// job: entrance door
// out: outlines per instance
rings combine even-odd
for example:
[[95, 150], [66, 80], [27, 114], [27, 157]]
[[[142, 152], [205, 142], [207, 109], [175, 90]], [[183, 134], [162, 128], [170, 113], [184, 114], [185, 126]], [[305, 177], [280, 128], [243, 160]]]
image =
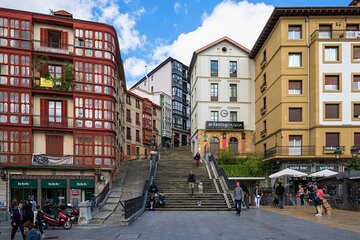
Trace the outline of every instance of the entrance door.
[[186, 135], [182, 135], [181, 138], [182, 146], [187, 146], [187, 136]]
[[210, 140], [210, 152], [215, 155], [216, 155], [219, 150], [220, 146], [220, 143], [219, 138], [215, 137], [212, 137]]
[[302, 140], [302, 136], [291, 136], [290, 134], [289, 139], [289, 155], [301, 155], [301, 148]]
[[229, 150], [235, 154], [236, 156], [238, 153], [238, 139], [234, 137], [231, 137], [229, 141]]

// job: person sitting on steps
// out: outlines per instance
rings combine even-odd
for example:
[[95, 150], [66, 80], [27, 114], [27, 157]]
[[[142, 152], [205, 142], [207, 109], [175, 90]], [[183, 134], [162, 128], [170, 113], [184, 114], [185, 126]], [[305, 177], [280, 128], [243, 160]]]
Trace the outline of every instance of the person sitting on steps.
[[164, 207], [165, 205], [165, 194], [162, 192], [160, 192], [159, 196], [159, 200], [158, 198], [159, 202], [158, 203], [159, 207]]

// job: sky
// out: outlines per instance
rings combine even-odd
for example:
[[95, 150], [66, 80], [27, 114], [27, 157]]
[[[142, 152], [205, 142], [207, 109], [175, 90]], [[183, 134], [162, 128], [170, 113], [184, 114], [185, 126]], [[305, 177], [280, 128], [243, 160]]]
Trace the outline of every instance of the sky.
[[300, 6], [347, 6], [352, 0], [246, 0], [119, 0], [0, 0], [0, 7], [16, 9], [49, 14], [51, 10], [65, 10], [73, 14], [74, 18], [107, 23], [115, 27], [119, 38], [120, 48], [125, 70], [126, 82], [128, 89], [167, 58], [172, 57], [189, 66], [194, 51], [224, 36], [229, 37], [249, 49], [252, 48], [270, 15], [275, 7]]

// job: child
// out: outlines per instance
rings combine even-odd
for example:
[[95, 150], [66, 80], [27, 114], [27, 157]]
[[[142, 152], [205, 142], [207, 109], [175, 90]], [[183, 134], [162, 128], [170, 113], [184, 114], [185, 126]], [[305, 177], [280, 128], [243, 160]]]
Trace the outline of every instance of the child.
[[203, 183], [200, 181], [198, 185], [199, 194], [203, 194]]

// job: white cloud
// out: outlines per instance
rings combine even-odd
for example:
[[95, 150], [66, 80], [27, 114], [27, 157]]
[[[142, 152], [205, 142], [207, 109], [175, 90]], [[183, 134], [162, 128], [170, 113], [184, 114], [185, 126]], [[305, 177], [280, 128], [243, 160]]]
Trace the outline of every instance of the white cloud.
[[[147, 62], [143, 59], [138, 58], [134, 57], [130, 57], [125, 60], [124, 65], [125, 73], [126, 77], [131, 76], [131, 79], [127, 79], [127, 85], [130, 86], [134, 85], [135, 83], [146, 75], [146, 71], [148, 73], [156, 67], [155, 63], [151, 63]], [[136, 79], [138, 80], [133, 80]]]
[[174, 6], [174, 10], [177, 15], [180, 11], [181, 9], [181, 3], [177, 2], [175, 2]]
[[188, 8], [187, 4], [182, 4], [179, 2], [175, 2], [173, 8], [174, 8], [174, 12], [177, 14], [179, 14], [182, 10], [185, 15], [189, 14], [188, 13]]
[[211, 13], [204, 13], [202, 16], [202, 25], [193, 31], [188, 33], [181, 34], [172, 44], [159, 46], [154, 50], [153, 57], [155, 61], [160, 62], [164, 60], [169, 56], [173, 57], [187, 65], [189, 65], [193, 52], [202, 47], [224, 36], [227, 36], [248, 48], [251, 49], [258, 37], [262, 29], [269, 17], [274, 7], [263, 3], [254, 4], [247, 1], [238, 1], [226, 0], [216, 6]]

